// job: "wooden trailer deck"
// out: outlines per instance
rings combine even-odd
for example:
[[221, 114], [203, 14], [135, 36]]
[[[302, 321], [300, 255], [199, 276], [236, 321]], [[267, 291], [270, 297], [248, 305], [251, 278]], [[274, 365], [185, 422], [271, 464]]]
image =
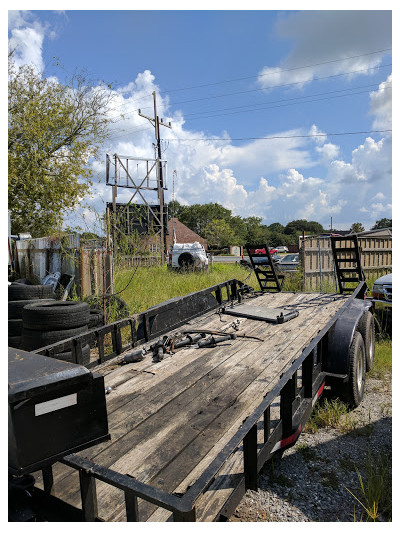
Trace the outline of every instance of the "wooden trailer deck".
[[[299, 316], [280, 325], [241, 317], [238, 334], [260, 337], [264, 340], [238, 338], [219, 344], [213, 348], [184, 347], [156, 364], [148, 354], [142, 362], [120, 365], [111, 360], [98, 369], [105, 377], [105, 386], [113, 388], [107, 396], [107, 407], [111, 440], [85, 450], [78, 454], [112, 470], [129, 476], [171, 494], [185, 493], [238, 430], [245, 418], [250, 415], [302, 351], [343, 305], [348, 297], [338, 294], [290, 293], [264, 293], [256, 298], [246, 300], [246, 304], [276, 308], [298, 310]], [[240, 482], [243, 465], [243, 453], [235, 453], [225, 464], [212, 484], [196, 505], [196, 521], [214, 521], [235, 486]], [[126, 521], [124, 492], [97, 480], [98, 516], [105, 521]], [[57, 462], [54, 468], [54, 495], [77, 507], [81, 507], [78, 472]], [[189, 321], [190, 328], [183, 326], [178, 329], [208, 329], [221, 330], [238, 318], [214, 312]], [[139, 521], [163, 521], [171, 519], [171, 512], [139, 499]]]

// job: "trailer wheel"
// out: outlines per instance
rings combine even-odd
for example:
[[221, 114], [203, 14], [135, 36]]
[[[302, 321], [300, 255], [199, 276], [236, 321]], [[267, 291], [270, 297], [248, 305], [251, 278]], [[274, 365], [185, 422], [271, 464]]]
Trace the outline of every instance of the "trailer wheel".
[[371, 312], [367, 311], [362, 317], [359, 322], [357, 329], [361, 334], [363, 338], [365, 347], [366, 357], [366, 371], [369, 372], [372, 368], [374, 359], [375, 351], [375, 335], [374, 318]]
[[366, 359], [364, 342], [360, 332], [356, 331], [353, 338], [349, 351], [349, 378], [343, 399], [351, 406], [355, 407], [359, 405], [363, 398], [364, 394], [366, 371]]

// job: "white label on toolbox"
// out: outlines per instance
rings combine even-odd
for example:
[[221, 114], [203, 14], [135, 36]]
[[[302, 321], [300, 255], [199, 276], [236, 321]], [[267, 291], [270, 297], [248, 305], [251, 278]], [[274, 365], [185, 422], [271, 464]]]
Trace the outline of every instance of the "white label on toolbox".
[[67, 407], [77, 404], [77, 393], [68, 395], [48, 401], [40, 403], [35, 405], [35, 416], [39, 416], [51, 412]]

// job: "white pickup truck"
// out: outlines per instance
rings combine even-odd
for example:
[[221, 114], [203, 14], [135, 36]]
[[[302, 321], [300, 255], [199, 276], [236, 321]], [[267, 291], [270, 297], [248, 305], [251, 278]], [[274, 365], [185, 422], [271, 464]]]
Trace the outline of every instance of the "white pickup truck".
[[207, 270], [208, 266], [208, 258], [204, 247], [198, 241], [193, 243], [177, 243], [173, 245], [169, 254], [168, 268], [173, 269], [184, 269]]

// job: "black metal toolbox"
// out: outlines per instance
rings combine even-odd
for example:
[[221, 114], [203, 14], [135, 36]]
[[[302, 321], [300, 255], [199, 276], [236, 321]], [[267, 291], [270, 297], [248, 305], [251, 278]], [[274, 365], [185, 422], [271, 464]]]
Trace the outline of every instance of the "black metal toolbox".
[[9, 473], [18, 475], [32, 472], [51, 464], [64, 456], [109, 439], [104, 383], [103, 377], [90, 371], [85, 367], [17, 349], [9, 348], [8, 389]]

